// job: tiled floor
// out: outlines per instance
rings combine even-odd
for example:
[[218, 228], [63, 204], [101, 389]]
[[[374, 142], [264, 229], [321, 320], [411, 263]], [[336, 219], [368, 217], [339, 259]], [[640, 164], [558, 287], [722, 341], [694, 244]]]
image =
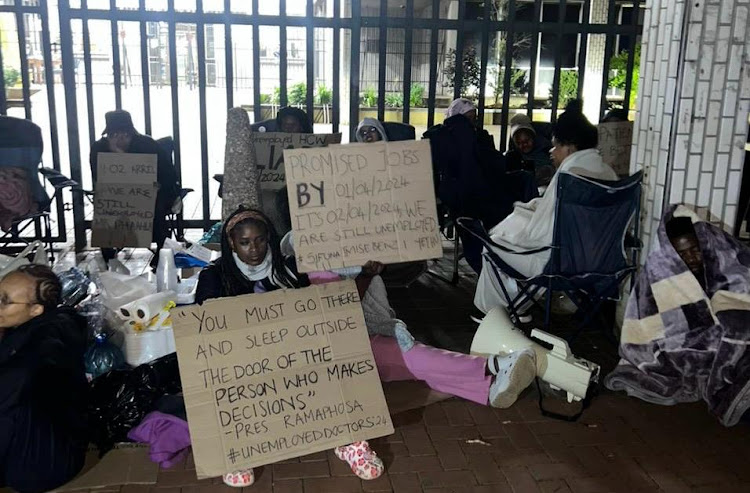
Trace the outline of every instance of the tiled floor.
[[[715, 492], [750, 491], [750, 443], [747, 423], [726, 429], [707, 413], [704, 403], [663, 408], [603, 390], [577, 424], [544, 418], [538, 409], [536, 389], [531, 389], [509, 410], [499, 410], [454, 399], [394, 416], [395, 435], [370, 442], [386, 463], [387, 473], [376, 481], [362, 483], [330, 451], [258, 469], [257, 483], [246, 492], [291, 492], [320, 493], [393, 491], [398, 492], [569, 492], [698, 491]], [[469, 319], [475, 276], [465, 273], [457, 287], [426, 274], [408, 289], [393, 289], [390, 294], [394, 307], [420, 340], [447, 348], [467, 351], [475, 326]], [[217, 480], [197, 481], [190, 456], [184, 465], [160, 472], [157, 485], [148, 487], [130, 485], [105, 491], [171, 493], [234, 491]], [[574, 346], [574, 351], [609, 368], [616, 362], [616, 348], [600, 335], [584, 335]], [[128, 264], [142, 269], [149, 260], [134, 256]], [[564, 317], [555, 326], [565, 327]]]

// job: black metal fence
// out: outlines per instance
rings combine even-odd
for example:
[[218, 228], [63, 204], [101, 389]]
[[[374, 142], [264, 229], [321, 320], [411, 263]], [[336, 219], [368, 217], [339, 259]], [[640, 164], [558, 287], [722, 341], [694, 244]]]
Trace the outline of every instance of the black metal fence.
[[[505, 148], [513, 85], [520, 69], [524, 85], [521, 108], [531, 115], [540, 104], [537, 83], [540, 71], [554, 72], [546, 106], [552, 122], [557, 116], [562, 85], [567, 83], [569, 72], [577, 72], [577, 96], [582, 96], [587, 70], [587, 47], [592, 36], [606, 37], [601, 78], [601, 114], [610, 106], [610, 62], [618, 52], [627, 51], [623, 90], [618, 102], [628, 109], [635, 97], [632, 79], [641, 27], [643, 0], [527, 0], [404, 0], [399, 2], [371, 0], [278, 0], [197, 0], [58, 0], [59, 32], [51, 28], [49, 14], [55, 0], [0, 0], [0, 27], [15, 20], [16, 41], [0, 35], [0, 114], [23, 110], [23, 117], [32, 119], [32, 91], [45, 90], [47, 113], [40, 123], [49, 139], [49, 154], [45, 154], [55, 168], [71, 174], [72, 179], [88, 185], [87, 146], [97, 138], [97, 123], [105, 111], [135, 105], [143, 109], [143, 128], [148, 135], [164, 119], [171, 119], [171, 132], [175, 142], [175, 163], [180, 176], [200, 174], [199, 206], [184, 224], [190, 228], [207, 228], [212, 222], [212, 202], [215, 191], [210, 179], [208, 139], [218, 140], [225, 129], [210, 124], [206, 114], [243, 104], [257, 122], [268, 116], [263, 107], [269, 100], [268, 81], [278, 81], [275, 108], [294, 102], [313, 114], [323, 98], [317, 88], [325, 78], [332, 86], [324, 104], [330, 111], [330, 131], [336, 132], [348, 123], [350, 139], [360, 118], [362, 85], [377, 81], [377, 117], [385, 118], [388, 96], [396, 90], [403, 122], [409, 123], [413, 104], [413, 79], [428, 86], [419, 106], [425, 106], [427, 127], [435, 124], [437, 107], [443, 96], [460, 97], [467, 89], [460, 81], [473, 77], [481, 122], [487, 111], [488, 86], [494, 87], [496, 103], [491, 111], [500, 119], [500, 148]], [[76, 246], [80, 248], [86, 245], [87, 213], [82, 194], [72, 196]], [[4, 71], [14, 46], [20, 62], [20, 97], [7, 97]], [[301, 52], [305, 54], [302, 81], [306, 88], [302, 98], [288, 87], [291, 69], [300, 68]], [[161, 109], [161, 88], [168, 86], [172, 114], [153, 114], [157, 103]], [[198, 124], [197, 138], [180, 139], [186, 123], [183, 113]], [[197, 109], [181, 106], [180, 95], [186, 91], [197, 91]], [[57, 204], [59, 233], [55, 241], [66, 241], [62, 204]], [[249, 86], [234, 79], [252, 76], [252, 94], [240, 101], [239, 90]], [[592, 8], [607, 8], [606, 22], [590, 22]], [[224, 86], [219, 109], [206, 90]], [[102, 90], [113, 96], [112, 103], [95, 105]], [[377, 52], [377, 65], [364, 58], [365, 51]], [[64, 98], [65, 118], [57, 116], [59, 98]], [[123, 88], [141, 87], [137, 97], [129, 90], [123, 102]], [[269, 28], [278, 38], [278, 44], [266, 42]], [[246, 49], [237, 50], [238, 40], [246, 41], [253, 38]], [[40, 21], [32, 34], [27, 30], [32, 19]], [[183, 166], [186, 157], [200, 165]], [[223, 42], [223, 56], [215, 47]], [[139, 43], [130, 42], [134, 31]], [[134, 51], [138, 60], [129, 63]]]

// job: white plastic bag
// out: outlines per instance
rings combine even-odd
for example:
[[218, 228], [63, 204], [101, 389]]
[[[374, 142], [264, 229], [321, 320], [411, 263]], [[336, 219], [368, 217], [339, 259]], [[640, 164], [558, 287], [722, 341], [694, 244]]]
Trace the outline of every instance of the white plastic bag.
[[[6, 275], [22, 266], [32, 263], [42, 265], [47, 265], [46, 253], [42, 242], [38, 240], [28, 244], [16, 257], [0, 254], [0, 280]], [[27, 257], [34, 251], [34, 257], [30, 263]]]
[[109, 271], [100, 273], [96, 282], [101, 291], [102, 302], [108, 308], [116, 313], [121, 306], [154, 293], [156, 292], [156, 287], [145, 278], [138, 276], [128, 276]]
[[144, 364], [176, 351], [173, 332], [172, 328], [165, 328], [155, 331], [146, 331], [138, 333], [130, 332], [125, 333], [124, 338], [124, 351], [126, 362], [130, 365], [134, 367]]

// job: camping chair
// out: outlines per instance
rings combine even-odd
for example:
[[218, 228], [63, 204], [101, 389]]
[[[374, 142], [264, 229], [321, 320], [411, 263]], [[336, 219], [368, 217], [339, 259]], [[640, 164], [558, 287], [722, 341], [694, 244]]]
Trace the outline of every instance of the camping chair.
[[[167, 219], [169, 230], [169, 236], [173, 235], [177, 241], [184, 241], [183, 213], [183, 201], [188, 194], [195, 190], [191, 188], [184, 188], [180, 187], [178, 197], [168, 214]], [[156, 141], [161, 148], [168, 153], [173, 164], [174, 162], [174, 141], [172, 137], [163, 137]]]
[[[642, 171], [622, 180], [614, 182], [595, 180], [564, 173], [558, 176], [553, 243], [549, 246], [527, 251], [515, 251], [494, 242], [479, 222], [466, 218], [458, 218], [457, 224], [484, 243], [485, 251], [484, 256], [489, 262], [502, 290], [512, 317], [518, 321], [520, 308], [529, 302], [535, 302], [535, 297], [543, 287], [546, 291], [544, 329], [549, 331], [552, 291], [561, 291], [566, 293], [584, 315], [582, 322], [570, 340], [574, 340], [597, 314], [604, 301], [618, 299], [620, 284], [637, 269], [637, 249], [641, 246], [637, 241], [631, 244], [628, 231], [633, 221], [633, 237], [637, 238], [641, 191]], [[511, 267], [497, 254], [497, 250], [524, 256], [549, 250], [550, 258], [542, 274], [528, 279]], [[502, 281], [499, 271], [518, 281], [519, 293], [512, 299]], [[627, 258], [627, 249], [633, 249], [631, 259]]]
[[415, 140], [416, 136], [415, 127], [409, 124], [397, 122], [381, 122], [385, 131], [387, 137], [389, 141]]
[[[28, 244], [30, 240], [42, 240], [50, 256], [50, 261], [54, 261], [53, 244], [53, 235], [50, 216], [52, 203], [58, 198], [62, 201], [62, 191], [67, 188], [80, 190], [80, 185], [54, 169], [40, 167], [43, 150], [43, 139], [40, 127], [28, 120], [0, 115], [0, 167], [15, 167], [25, 169], [33, 198], [37, 205], [37, 211], [13, 219], [11, 229], [0, 237], [0, 250], [13, 251], [11, 245]], [[40, 181], [40, 176], [53, 187], [54, 193], [50, 197]], [[33, 226], [33, 236], [22, 236], [28, 232]]]

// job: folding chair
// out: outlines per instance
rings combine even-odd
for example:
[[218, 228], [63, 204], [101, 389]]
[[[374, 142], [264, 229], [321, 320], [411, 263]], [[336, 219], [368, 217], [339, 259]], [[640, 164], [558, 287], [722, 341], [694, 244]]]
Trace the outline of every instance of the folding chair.
[[[542, 289], [546, 289], [544, 329], [549, 330], [552, 295], [553, 291], [565, 292], [584, 315], [583, 321], [570, 340], [574, 340], [597, 314], [604, 301], [618, 299], [620, 284], [637, 269], [637, 252], [641, 244], [630, 240], [638, 237], [638, 221], [640, 205], [642, 172], [620, 181], [610, 182], [585, 178], [569, 174], [562, 174], [558, 177], [553, 240], [551, 245], [527, 251], [515, 251], [494, 242], [479, 222], [468, 218], [458, 218], [457, 223], [485, 245], [484, 256], [489, 262], [498, 281], [512, 316], [518, 320], [520, 308], [530, 302], [536, 303], [536, 296]], [[520, 255], [527, 255], [550, 251], [550, 258], [542, 275], [529, 278], [521, 274], [503, 261], [498, 251]], [[512, 298], [505, 286], [500, 271], [513, 279], [519, 284], [519, 293]], [[633, 237], [627, 234], [633, 222]], [[627, 258], [627, 248], [632, 250], [631, 259]]]
[[[67, 188], [80, 190], [80, 185], [55, 169], [40, 167], [43, 148], [43, 141], [41, 129], [31, 121], [12, 117], [0, 116], [0, 167], [17, 167], [25, 170], [33, 198], [37, 205], [37, 211], [14, 219], [10, 230], [0, 237], [0, 249], [8, 251], [14, 250], [10, 245], [28, 244], [30, 240], [42, 240], [50, 256], [50, 262], [54, 260], [50, 212], [52, 203], [58, 198], [62, 199], [62, 191]], [[50, 197], [39, 179], [40, 175], [53, 187], [54, 193]], [[24, 236], [32, 226], [34, 231], [32, 237]]]
[[[169, 225], [170, 235], [173, 235], [177, 241], [184, 241], [183, 212], [183, 201], [188, 194], [195, 190], [191, 188], [182, 188], [178, 183], [179, 191], [178, 198], [173, 206], [167, 215], [167, 221]], [[174, 141], [172, 137], [163, 137], [156, 141], [161, 148], [168, 153], [174, 164]]]

